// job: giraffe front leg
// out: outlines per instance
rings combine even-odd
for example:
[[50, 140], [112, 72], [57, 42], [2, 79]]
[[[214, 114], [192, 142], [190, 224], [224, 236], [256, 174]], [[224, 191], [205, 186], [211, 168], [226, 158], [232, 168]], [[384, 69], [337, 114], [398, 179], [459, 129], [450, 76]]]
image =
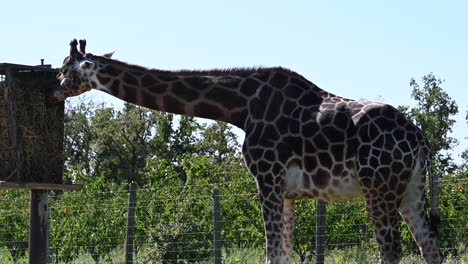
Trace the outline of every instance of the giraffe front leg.
[[295, 200], [285, 199], [283, 202], [283, 230], [282, 247], [282, 251], [283, 263], [290, 263], [292, 258], [293, 238], [294, 227], [295, 209]]
[[282, 257], [282, 246], [283, 224], [283, 201], [281, 192], [279, 186], [275, 189], [274, 183], [263, 179], [267, 178], [271, 178], [269, 174], [265, 176], [257, 176], [257, 185], [264, 223], [264, 227], [266, 239], [266, 264], [283, 264]]

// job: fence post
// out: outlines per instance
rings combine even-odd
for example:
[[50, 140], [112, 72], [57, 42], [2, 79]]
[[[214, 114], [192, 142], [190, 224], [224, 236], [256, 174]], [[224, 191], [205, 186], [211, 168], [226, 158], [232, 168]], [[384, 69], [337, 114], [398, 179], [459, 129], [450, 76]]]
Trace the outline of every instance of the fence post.
[[30, 205], [30, 216], [29, 239], [29, 264], [44, 264], [48, 263], [49, 253], [49, 217], [48, 194], [48, 190], [31, 190]]
[[133, 262], [134, 237], [135, 225], [135, 219], [134, 219], [137, 200], [137, 186], [135, 182], [131, 182], [129, 186], [129, 192], [128, 209], [127, 224], [126, 233], [125, 256], [125, 264], [132, 264]]
[[214, 264], [221, 264], [221, 246], [222, 248], [221, 241], [221, 220], [220, 207], [219, 190], [214, 188], [213, 193], [213, 216], [214, 238], [213, 242], [214, 248]]
[[316, 247], [315, 251], [316, 255], [316, 264], [324, 264], [325, 251], [326, 233], [326, 202], [319, 200], [317, 200], [316, 223]]
[[[436, 218], [430, 220], [439, 222], [440, 220], [439, 200], [440, 192], [440, 181], [438, 172], [436, 173], [433, 172], [429, 174], [431, 175], [430, 182], [430, 192], [431, 212], [431, 216]], [[431, 171], [432, 167], [432, 166], [428, 167]], [[438, 223], [432, 223], [435, 224], [440, 224]]]
[[361, 244], [359, 245], [363, 246], [368, 243], [369, 243], [370, 239], [369, 229], [367, 224], [366, 223], [362, 223], [364, 224], [361, 224], [361, 232], [364, 236], [364, 240], [360, 239], [357, 241], [356, 240], [356, 244]]

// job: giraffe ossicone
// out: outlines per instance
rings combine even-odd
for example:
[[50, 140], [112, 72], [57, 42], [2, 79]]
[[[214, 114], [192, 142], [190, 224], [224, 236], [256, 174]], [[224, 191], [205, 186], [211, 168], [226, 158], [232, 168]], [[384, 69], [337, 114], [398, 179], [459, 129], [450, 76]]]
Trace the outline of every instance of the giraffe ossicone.
[[79, 51], [76, 39], [70, 43], [70, 55], [66, 57], [57, 77], [62, 89], [52, 92], [51, 101], [59, 101], [92, 89], [100, 90], [129, 102], [156, 110], [223, 121], [239, 127], [246, 133], [242, 151], [246, 165], [255, 178], [263, 216], [266, 239], [266, 263], [290, 263], [294, 222], [295, 200], [306, 198], [321, 199], [327, 201], [345, 201], [364, 195], [376, 232], [376, 240], [379, 246], [381, 263], [398, 263], [402, 256], [399, 226], [399, 213], [408, 225], [426, 263], [442, 263], [437, 228], [431, 224], [425, 211], [425, 175], [430, 169], [431, 150], [427, 140], [421, 130], [390, 105], [340, 97], [321, 89], [297, 73], [280, 67], [198, 71], [168, 71], [146, 68], [111, 59], [110, 56], [96, 56], [85, 51], [86, 41], [80, 41]]

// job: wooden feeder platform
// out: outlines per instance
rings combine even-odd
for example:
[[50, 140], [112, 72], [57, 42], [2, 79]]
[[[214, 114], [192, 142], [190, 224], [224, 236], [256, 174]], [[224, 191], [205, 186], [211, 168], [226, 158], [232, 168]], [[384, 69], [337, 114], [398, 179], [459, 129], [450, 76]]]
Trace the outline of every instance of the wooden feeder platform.
[[52, 105], [47, 103], [48, 92], [56, 88], [59, 84], [55, 77], [57, 70], [46, 65], [36, 66], [21, 65], [8, 63], [0, 63], [0, 181], [22, 183], [49, 183], [62, 184], [63, 168], [64, 103]]
[[0, 181], [0, 190], [3, 189], [21, 189], [42, 190], [70, 190], [77, 191], [82, 189], [83, 185], [79, 184], [60, 184], [38, 183], [22, 183], [14, 182]]
[[60, 85], [55, 77], [58, 71], [49, 65], [32, 66], [7, 63], [0, 63], [0, 189], [31, 189], [30, 210], [29, 245], [29, 263], [45, 264], [50, 262], [49, 257], [49, 216], [48, 195], [50, 190], [79, 190], [84, 186], [76, 184], [62, 184], [64, 159], [63, 155], [64, 125], [64, 102], [53, 105], [47, 103], [48, 92]]

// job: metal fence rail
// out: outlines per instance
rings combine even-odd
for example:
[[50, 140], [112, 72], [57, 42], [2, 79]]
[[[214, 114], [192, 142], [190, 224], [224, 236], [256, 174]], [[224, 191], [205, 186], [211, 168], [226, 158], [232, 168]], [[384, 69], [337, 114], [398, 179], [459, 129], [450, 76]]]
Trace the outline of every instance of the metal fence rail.
[[[258, 200], [253, 187], [237, 191], [229, 188], [229, 183], [216, 185], [176, 186], [156, 189], [148, 188], [137, 189], [133, 220], [128, 222], [129, 192], [122, 186], [108, 191], [97, 191], [85, 190], [73, 193], [53, 193], [49, 194], [50, 210], [50, 263], [135, 263], [264, 263], [264, 244], [263, 225]], [[377, 258], [378, 252], [372, 227], [366, 212], [364, 199], [348, 202], [326, 204], [326, 219], [317, 221], [320, 210], [315, 200], [298, 200], [294, 249], [294, 263], [313, 263], [323, 257], [326, 263], [337, 263], [344, 258], [350, 263], [358, 263], [363, 254]], [[440, 198], [442, 249], [456, 264], [467, 260], [466, 252], [468, 231], [467, 216], [468, 207], [467, 200], [468, 179], [444, 178], [441, 182]], [[12, 263], [11, 258], [16, 254], [17, 263], [26, 263], [28, 219], [28, 193], [17, 190], [0, 192], [0, 234], [1, 240], [0, 263]], [[412, 260], [419, 259], [417, 249], [406, 227], [402, 225], [405, 256], [411, 255]], [[246, 182], [249, 187], [253, 182]]]

